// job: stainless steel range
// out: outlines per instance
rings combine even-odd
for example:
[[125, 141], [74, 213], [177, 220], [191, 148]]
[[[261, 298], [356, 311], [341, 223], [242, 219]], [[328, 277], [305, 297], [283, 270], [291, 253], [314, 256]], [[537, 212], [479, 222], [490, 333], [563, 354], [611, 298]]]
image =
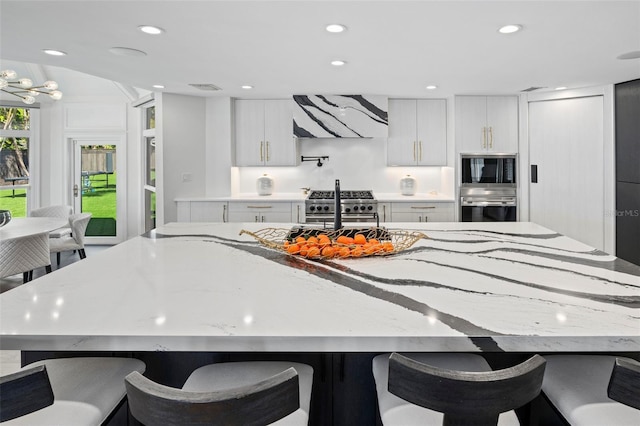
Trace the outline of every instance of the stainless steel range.
[[[377, 202], [371, 190], [359, 190], [355, 191], [345, 190], [339, 190], [339, 199], [341, 210], [341, 218], [343, 222], [363, 222], [377, 220]], [[312, 190], [305, 201], [306, 223], [327, 223], [334, 222], [335, 216], [336, 194], [336, 190]]]

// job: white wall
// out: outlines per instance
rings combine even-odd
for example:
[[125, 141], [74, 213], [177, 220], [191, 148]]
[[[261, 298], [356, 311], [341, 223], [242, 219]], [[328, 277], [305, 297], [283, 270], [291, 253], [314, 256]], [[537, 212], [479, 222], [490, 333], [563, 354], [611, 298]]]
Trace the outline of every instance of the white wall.
[[158, 224], [177, 221], [177, 211], [175, 198], [182, 197], [202, 197], [206, 192], [206, 155], [205, 112], [206, 102], [205, 98], [163, 93], [156, 96], [156, 112], [157, 116], [156, 143], [160, 143], [159, 155], [162, 166], [161, 178], [156, 180], [159, 191], [157, 195], [157, 209], [163, 208], [158, 213], [157, 220]]

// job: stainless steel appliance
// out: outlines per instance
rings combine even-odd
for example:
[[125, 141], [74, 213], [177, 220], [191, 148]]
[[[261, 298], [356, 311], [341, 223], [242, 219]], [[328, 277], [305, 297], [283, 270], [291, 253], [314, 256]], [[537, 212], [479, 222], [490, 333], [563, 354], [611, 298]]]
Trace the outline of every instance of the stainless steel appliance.
[[465, 222], [512, 221], [517, 221], [517, 154], [461, 154], [461, 181], [459, 189], [460, 203], [460, 221]]
[[365, 222], [377, 219], [377, 201], [374, 196], [372, 190], [339, 190], [336, 198], [336, 190], [311, 190], [305, 202], [306, 223], [334, 223], [335, 219], [336, 205], [340, 205], [341, 222]]

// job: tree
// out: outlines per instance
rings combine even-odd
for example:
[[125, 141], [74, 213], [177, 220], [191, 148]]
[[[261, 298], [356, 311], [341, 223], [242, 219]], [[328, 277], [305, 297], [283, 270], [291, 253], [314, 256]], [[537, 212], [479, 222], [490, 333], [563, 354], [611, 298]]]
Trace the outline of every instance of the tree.
[[[30, 109], [26, 108], [2, 107], [0, 110], [0, 120], [3, 130], [8, 130], [12, 129], [19, 130], [26, 130], [29, 126]], [[28, 138], [22, 137], [8, 137], [4, 138], [0, 138], [0, 152], [4, 149], [14, 150], [17, 167], [18, 176], [29, 176], [29, 171], [24, 161], [24, 154], [28, 149]]]

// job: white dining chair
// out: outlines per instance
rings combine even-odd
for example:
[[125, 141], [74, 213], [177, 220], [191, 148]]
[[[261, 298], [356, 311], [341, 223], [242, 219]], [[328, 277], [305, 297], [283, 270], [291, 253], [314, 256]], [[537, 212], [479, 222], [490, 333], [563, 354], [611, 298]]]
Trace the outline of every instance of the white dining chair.
[[43, 232], [10, 239], [0, 240], [0, 278], [7, 277], [21, 273], [23, 274], [23, 282], [29, 282], [32, 278], [32, 271], [39, 268], [44, 267], [47, 273], [51, 272], [49, 236], [49, 232]]
[[93, 426], [103, 424], [122, 404], [126, 395], [124, 378], [132, 372], [144, 373], [146, 367], [144, 362], [134, 358], [110, 357], [73, 357], [51, 359], [35, 362], [26, 366], [17, 372], [0, 378], [0, 419], [3, 425], [18, 425], [41, 426], [62, 425]]
[[60, 266], [60, 253], [64, 251], [72, 251], [77, 250], [79, 254], [80, 259], [84, 259], [86, 256], [84, 243], [86, 230], [92, 215], [91, 213], [77, 213], [79, 214], [74, 214], [69, 217], [69, 223], [71, 230], [71, 235], [63, 236], [59, 238], [52, 238], [50, 241], [50, 253], [56, 253], [57, 266]]
[[[73, 207], [68, 205], [52, 205], [31, 210], [29, 217], [50, 217], [59, 218], [67, 220], [73, 213]], [[71, 226], [68, 224], [60, 228], [52, 231], [48, 234], [52, 238], [60, 238], [71, 234]]]

